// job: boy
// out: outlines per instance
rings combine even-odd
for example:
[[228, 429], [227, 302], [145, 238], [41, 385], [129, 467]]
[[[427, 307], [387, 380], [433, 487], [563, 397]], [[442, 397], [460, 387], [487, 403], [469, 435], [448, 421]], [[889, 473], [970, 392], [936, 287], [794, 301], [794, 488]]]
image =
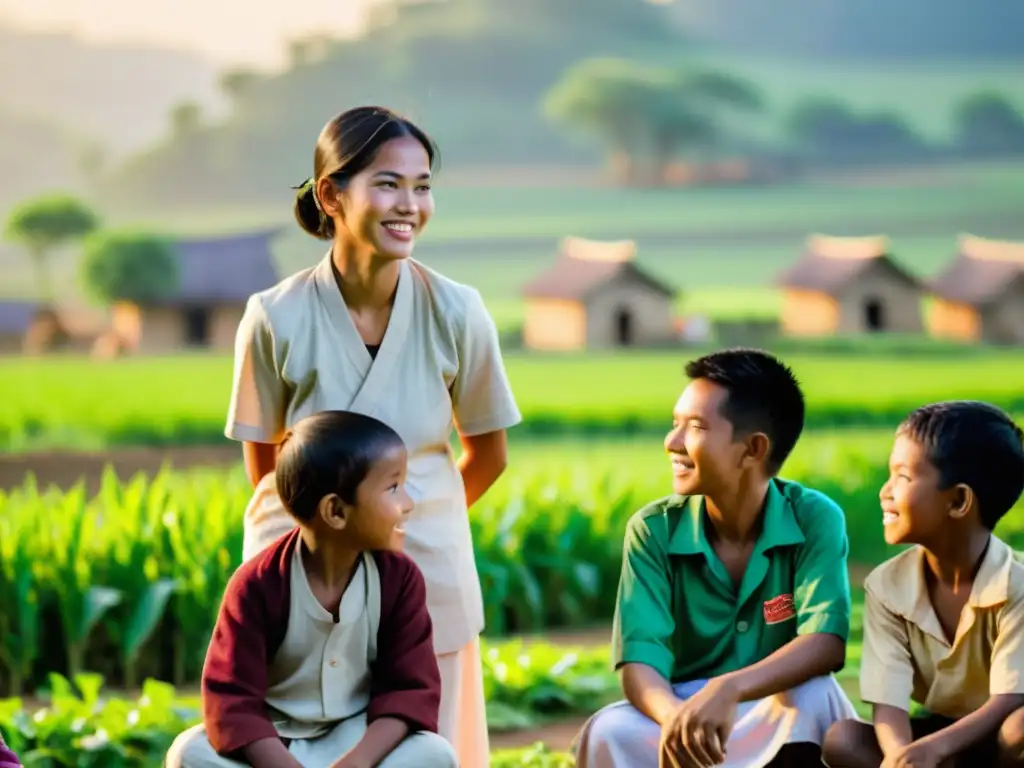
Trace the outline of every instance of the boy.
[[[849, 768], [1024, 765], [1024, 567], [991, 531], [1024, 491], [1024, 443], [1021, 431], [1005, 413], [986, 403], [961, 401], [932, 404], [914, 411], [897, 430], [889, 466], [890, 476], [880, 492], [885, 541], [890, 544], [917, 544], [879, 566], [867, 577], [860, 697], [873, 706], [873, 726], [853, 719], [834, 725], [826, 736], [825, 758], [828, 765]], [[911, 718], [908, 712], [912, 700], [927, 709], [927, 716]]]
[[375, 419], [355, 413], [328, 411], [300, 420], [282, 444], [275, 471], [278, 493], [299, 526], [236, 570], [227, 588], [205, 662], [202, 680], [204, 723], [180, 735], [168, 753], [167, 768], [222, 768], [244, 764], [264, 768], [456, 768], [453, 748], [436, 733], [440, 698], [440, 676], [432, 643], [423, 576], [409, 558], [395, 550], [401, 546], [402, 521], [414, 505], [403, 487], [406, 468], [405, 449], [397, 433]]
[[804, 421], [804, 398], [792, 371], [766, 352], [739, 349], [717, 352], [690, 362], [685, 371], [691, 380], [675, 406], [673, 428], [665, 440], [676, 494], [652, 503], [632, 517], [627, 529], [613, 634], [613, 659], [621, 673], [626, 701], [608, 706], [584, 726], [578, 749], [580, 768], [655, 768], [659, 766], [808, 766], [820, 762], [820, 742], [831, 723], [853, 714], [852, 706], [830, 673], [843, 667], [850, 617], [845, 519], [837, 505], [823, 494], [774, 477], [798, 440]]

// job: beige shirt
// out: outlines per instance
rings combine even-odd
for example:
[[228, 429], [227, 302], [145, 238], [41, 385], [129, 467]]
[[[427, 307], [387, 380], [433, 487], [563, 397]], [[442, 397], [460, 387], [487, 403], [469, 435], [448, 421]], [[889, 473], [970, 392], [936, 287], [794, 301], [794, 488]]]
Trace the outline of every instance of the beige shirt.
[[980, 708], [992, 694], [1024, 694], [1024, 565], [1017, 560], [1012, 549], [993, 535], [965, 606], [952, 645], [947, 640], [932, 606], [925, 581], [923, 550], [915, 546], [879, 566], [867, 578], [860, 683], [862, 699], [867, 703], [887, 705], [907, 710], [912, 699], [930, 712], [952, 718], [962, 717]]
[[[483, 629], [482, 598], [475, 564], [463, 483], [450, 444], [455, 419], [464, 435], [476, 435], [512, 427], [521, 420], [503, 364], [496, 328], [476, 290], [448, 279], [411, 259], [403, 261], [391, 318], [375, 360], [367, 351], [334, 280], [329, 253], [318, 266], [302, 271], [250, 299], [236, 339], [234, 384], [225, 434], [234, 440], [277, 443], [287, 428], [305, 416], [327, 409], [351, 410], [379, 418], [400, 433], [410, 454], [406, 488], [417, 505], [406, 525], [406, 551], [424, 573], [437, 653], [456, 652]], [[247, 512], [260, 525], [280, 527], [284, 514], [270, 482], [263, 482]]]
[[370, 700], [371, 664], [376, 659], [376, 641], [380, 619], [380, 577], [373, 557], [364, 554], [340, 603], [338, 623], [312, 593], [302, 559], [303, 546], [295, 546], [290, 573], [292, 587], [287, 629], [283, 642], [269, 668], [267, 699], [271, 719], [282, 738], [307, 739], [321, 736], [341, 721], [366, 711]]

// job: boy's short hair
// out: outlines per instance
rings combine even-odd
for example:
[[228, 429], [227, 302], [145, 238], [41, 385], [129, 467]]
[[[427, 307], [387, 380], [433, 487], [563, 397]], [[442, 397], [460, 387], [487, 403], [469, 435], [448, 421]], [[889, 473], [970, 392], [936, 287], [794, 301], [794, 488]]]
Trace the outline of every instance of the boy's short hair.
[[939, 473], [941, 486], [944, 490], [960, 483], [971, 487], [978, 501], [981, 522], [990, 530], [994, 529], [1001, 518], [1007, 513], [1024, 491], [1024, 434], [1007, 413], [989, 403], [962, 400], [933, 403], [916, 409], [898, 426], [897, 435], [906, 435], [923, 447], [929, 460]]
[[715, 352], [693, 360], [686, 365], [685, 372], [690, 379], [706, 379], [724, 388], [729, 393], [722, 409], [722, 415], [730, 421], [738, 434], [761, 432], [767, 435], [771, 445], [765, 468], [773, 475], [777, 473], [794, 448], [803, 429], [805, 416], [805, 402], [799, 383], [791, 369], [769, 353], [758, 349], [735, 348]]
[[389, 450], [405, 446], [400, 437], [392, 428], [374, 418], [349, 411], [324, 411], [302, 419], [287, 433], [278, 450], [275, 477], [277, 491], [283, 505], [289, 513], [300, 520], [308, 522], [314, 518], [320, 501], [327, 495], [336, 494], [346, 503], [355, 504], [357, 487], [365, 478], [371, 466]]

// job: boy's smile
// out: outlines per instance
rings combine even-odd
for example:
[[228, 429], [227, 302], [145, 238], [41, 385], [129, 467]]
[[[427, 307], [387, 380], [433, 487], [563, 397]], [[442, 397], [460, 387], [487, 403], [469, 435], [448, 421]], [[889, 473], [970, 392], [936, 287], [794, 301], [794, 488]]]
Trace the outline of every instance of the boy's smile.
[[880, 491], [880, 499], [884, 537], [888, 544], [923, 544], [934, 541], [937, 536], [941, 536], [947, 522], [951, 506], [949, 492], [940, 489], [940, 474], [935, 466], [929, 461], [925, 448], [909, 435], [901, 434], [896, 437], [890, 458], [890, 476]]

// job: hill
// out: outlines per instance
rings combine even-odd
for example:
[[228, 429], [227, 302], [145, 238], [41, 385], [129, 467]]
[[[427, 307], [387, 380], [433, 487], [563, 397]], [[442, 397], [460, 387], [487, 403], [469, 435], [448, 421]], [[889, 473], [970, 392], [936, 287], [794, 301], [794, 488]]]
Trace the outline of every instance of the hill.
[[291, 68], [279, 74], [238, 73], [230, 119], [220, 124], [204, 122], [134, 158], [109, 179], [104, 189], [111, 200], [125, 202], [158, 194], [168, 203], [184, 198], [217, 200], [242, 195], [261, 203], [310, 172], [313, 141], [325, 121], [344, 108], [361, 103], [382, 103], [398, 109], [427, 125], [443, 147], [445, 165], [531, 165], [592, 163], [597, 157], [595, 148], [573, 141], [542, 118], [538, 105], [541, 96], [571, 62], [592, 55], [631, 56], [662, 60], [676, 54], [684, 42], [663, 8], [637, 0], [451, 0], [383, 7], [363, 38], [343, 41], [310, 40], [293, 43]]
[[[950, 24], [922, 17], [925, 0], [907, 0], [900, 15], [879, 0], [866, 0], [878, 13], [871, 17], [837, 0], [820, 0], [853, 26], [840, 25], [808, 0], [783, 0], [771, 6], [771, 19], [762, 19], [752, 0], [724, 0], [738, 12], [731, 16], [709, 0], [659, 4], [638, 0], [432, 0], [410, 4], [394, 2], [381, 5], [364, 38], [342, 41], [311, 39], [292, 43], [290, 68], [268, 76], [244, 71], [230, 74], [232, 107], [228, 119], [220, 123], [191, 115], [176, 135], [135, 155], [107, 178], [102, 189], [103, 203], [116, 208], [155, 205], [164, 210], [181, 206], [210, 206], [229, 200], [236, 206], [286, 203], [288, 187], [309, 174], [313, 141], [325, 121], [342, 109], [361, 103], [381, 103], [401, 110], [424, 124], [441, 144], [445, 166], [486, 168], [595, 166], [599, 147], [542, 118], [541, 97], [570, 64], [589, 56], [623, 56], [671, 67], [686, 61], [747, 77], [767, 96], [767, 114], [744, 128], [753, 136], [773, 141], [783, 132], [787, 110], [805, 96], [828, 95], [848, 102], [853, 109], [897, 115], [927, 138], [942, 140], [949, 134], [951, 109], [957, 100], [979, 89], [993, 88], [1020, 102], [1024, 94], [1024, 57], [991, 63], [978, 58], [987, 44], [1006, 51], [1004, 25], [1015, 13], [989, 0], [971, 6], [973, 26], [954, 40]], [[873, 46], [872, 25], [887, 18], [900, 29], [919, 22], [922, 34], [896, 39], [889, 48]], [[761, 35], [758, 54], [739, 53], [749, 36]], [[870, 55], [885, 49], [891, 58]], [[931, 53], [945, 50], [951, 52], [936, 59]]]
[[690, 0], [670, 3], [673, 19], [697, 41], [740, 53], [822, 58], [867, 59], [880, 58], [904, 60], [939, 59], [1024, 59], [1024, 38], [1019, 34], [1024, 25], [1024, 4], [997, 0], [974, 0], [968, 4], [958, 0], [856, 0], [780, 0], [772, 4], [757, 0]]
[[193, 54], [144, 46], [96, 45], [85, 42], [70, 34], [33, 32], [0, 26], [0, 105], [7, 113], [42, 119], [55, 126], [74, 126], [76, 132], [100, 141], [109, 155], [116, 156], [156, 141], [166, 130], [168, 110], [179, 101], [191, 100], [213, 107], [220, 101], [216, 88], [217, 71], [214, 65]]
[[0, 212], [5, 211], [21, 199], [56, 188], [79, 189], [83, 182], [81, 162], [89, 145], [87, 140], [55, 122], [42, 118], [25, 116], [6, 109], [0, 104], [0, 169]]

